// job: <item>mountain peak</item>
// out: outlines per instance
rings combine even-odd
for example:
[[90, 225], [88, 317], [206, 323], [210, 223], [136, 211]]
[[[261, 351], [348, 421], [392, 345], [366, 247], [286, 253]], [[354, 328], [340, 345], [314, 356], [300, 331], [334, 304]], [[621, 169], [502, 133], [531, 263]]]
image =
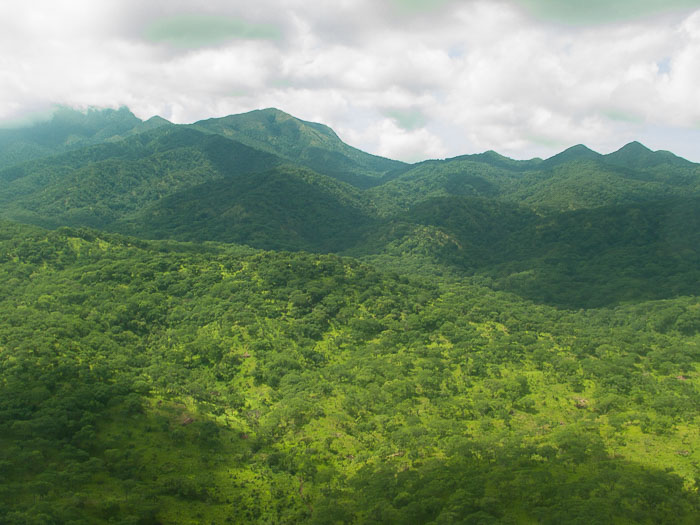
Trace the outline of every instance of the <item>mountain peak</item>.
[[605, 156], [606, 161], [610, 163], [622, 166], [637, 168], [650, 167], [662, 164], [687, 165], [692, 163], [667, 151], [654, 151], [637, 141], [634, 141], [627, 144], [618, 150]]
[[542, 160], [538, 158], [523, 160], [517, 160], [503, 155], [493, 150], [488, 150], [481, 153], [464, 155], [445, 160], [470, 160], [487, 164], [496, 167], [504, 168], [509, 170], [522, 171], [535, 168]]
[[573, 157], [574, 156], [597, 157], [601, 155], [583, 144], [578, 144], [568, 148], [559, 154], [561, 155], [565, 154]]
[[156, 115], [151, 117], [147, 120], [143, 122], [145, 123], [149, 123], [163, 125], [171, 124], [171, 122], [164, 118], [158, 115]]
[[[300, 130], [312, 130], [317, 133], [321, 133], [331, 139], [341, 141], [333, 129], [326, 125], [321, 123], [303, 120], [276, 108], [266, 108], [256, 111], [267, 119], [270, 124], [279, 124], [293, 127]], [[254, 115], [255, 111], [249, 113], [249, 115]]]
[[480, 156], [485, 159], [500, 160], [498, 161], [507, 160], [513, 160], [493, 150], [487, 150], [480, 154], [476, 154], [475, 156]]
[[291, 115], [277, 108], [271, 107], [267, 107], [269, 108], [264, 108], [256, 110], [250, 111], [249, 114], [260, 113], [266, 115], [273, 115], [277, 117], [292, 118], [296, 118]]
[[244, 113], [208, 119], [194, 123], [195, 127], [225, 128], [231, 131], [259, 134], [260, 138], [273, 136], [294, 135], [295, 140], [299, 139], [299, 133], [303, 133], [313, 130], [334, 139], [339, 140], [331, 128], [323, 124], [305, 121], [276, 108], [257, 109]]
[[142, 122], [136, 126], [132, 129], [130, 134], [143, 132], [165, 126], [172, 126], [173, 124], [169, 121], [162, 117], [156, 115], [152, 117], [147, 120]]
[[578, 144], [567, 149], [549, 158], [542, 162], [542, 165], [546, 167], [552, 167], [567, 162], [583, 160], [595, 160], [600, 159], [602, 155], [582, 144]]
[[621, 148], [612, 154], [619, 153], [642, 153], [644, 154], [653, 153], [653, 151], [641, 143], [637, 141], [632, 141]]
[[227, 117], [222, 117], [225, 119], [229, 119], [233, 117], [241, 117], [255, 120], [260, 119], [265, 119], [270, 122], [281, 122], [291, 120], [300, 121], [297, 118], [279, 109], [272, 107], [264, 108], [258, 109], [235, 115], [231, 115]]
[[100, 128], [106, 124], [118, 122], [126, 122], [132, 126], [141, 121], [126, 106], [122, 106], [117, 109], [89, 107], [84, 110], [78, 109], [68, 106], [57, 106], [52, 115], [50, 122], [54, 124], [60, 123], [61, 124], [72, 125], [95, 128]]
[[[17, 163], [19, 158], [26, 160], [36, 159], [97, 143], [118, 140], [129, 134], [143, 122], [124, 106], [117, 109], [89, 107], [83, 110], [65, 106], [57, 106], [49, 118], [4, 131], [0, 137], [0, 168]], [[18, 150], [23, 152], [21, 156], [16, 155]]]
[[387, 172], [403, 167], [403, 163], [371, 155], [345, 144], [330, 127], [323, 124], [302, 120], [275, 108], [264, 108], [240, 114], [200, 121], [192, 125], [196, 129], [210, 133], [215, 133], [288, 160], [299, 163], [318, 172], [358, 186], [366, 187], [377, 183]]

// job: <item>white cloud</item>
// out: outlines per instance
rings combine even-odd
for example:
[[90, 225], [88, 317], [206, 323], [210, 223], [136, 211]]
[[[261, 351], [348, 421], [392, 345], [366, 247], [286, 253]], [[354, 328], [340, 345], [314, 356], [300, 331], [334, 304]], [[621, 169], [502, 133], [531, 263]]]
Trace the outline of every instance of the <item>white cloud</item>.
[[424, 127], [418, 129], [408, 130], [400, 128], [392, 119], [386, 118], [375, 122], [361, 132], [350, 129], [345, 130], [341, 128], [341, 136], [345, 136], [354, 144], [363, 145], [375, 144], [376, 153], [389, 158], [401, 159], [411, 162], [415, 162], [429, 158], [441, 158], [446, 156], [447, 151], [440, 138], [434, 135]]
[[[632, 139], [667, 136], [664, 146], [700, 162], [700, 150], [692, 147], [700, 120], [700, 11], [574, 27], [534, 18], [509, 1], [444, 1], [429, 9], [430, 2], [402, 4], [398, 1], [345, 0], [331, 3], [318, 0], [259, 0], [254, 3], [212, 1], [202, 4], [187, 0], [140, 2], [133, 0], [37, 0], [30, 4], [12, 0], [0, 4], [0, 119], [15, 118], [55, 103], [114, 107], [125, 103], [142, 119], [157, 113], [180, 123], [273, 105], [304, 119], [325, 122], [352, 144], [375, 153], [408, 160], [455, 155], [490, 149], [518, 157], [551, 155], [572, 144], [583, 143], [602, 151], [611, 151]], [[202, 35], [202, 26], [213, 14], [235, 22], [219, 24], [216, 44], [187, 47], [171, 45], [167, 35], [152, 42], [148, 30], [154, 22], [176, 16], [179, 25], [187, 14], [201, 14], [194, 36]], [[247, 23], [271, 37], [245, 38]], [[221, 31], [228, 26], [239, 31], [228, 38]]]

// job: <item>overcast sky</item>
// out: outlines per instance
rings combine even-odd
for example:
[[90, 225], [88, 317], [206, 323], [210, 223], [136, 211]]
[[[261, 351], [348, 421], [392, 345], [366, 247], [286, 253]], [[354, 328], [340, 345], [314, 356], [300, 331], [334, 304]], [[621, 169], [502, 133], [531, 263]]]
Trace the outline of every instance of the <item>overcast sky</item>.
[[0, 4], [0, 120], [6, 126], [42, 115], [54, 104], [107, 107], [127, 106], [142, 119], [158, 114], [174, 122], [181, 123], [274, 106], [300, 118], [329, 124], [346, 142], [370, 152], [409, 161], [494, 150], [515, 158], [547, 157], [579, 142], [605, 154], [635, 139], [654, 149], [665, 149], [700, 162], [700, 0], [515, 0], [493, 1], [455, 0], [206, 0], [3, 0]]

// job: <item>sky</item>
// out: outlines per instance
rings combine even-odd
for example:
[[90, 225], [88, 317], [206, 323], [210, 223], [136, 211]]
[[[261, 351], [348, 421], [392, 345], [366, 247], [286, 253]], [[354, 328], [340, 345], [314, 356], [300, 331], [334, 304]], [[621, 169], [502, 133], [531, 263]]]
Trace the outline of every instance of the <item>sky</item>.
[[372, 153], [407, 161], [447, 157], [490, 150], [515, 158], [548, 157], [580, 142], [601, 153], [609, 153], [634, 140], [700, 162], [700, 0], [254, 0], [197, 0], [3, 0], [0, 4], [0, 127], [17, 126], [46, 117], [57, 104], [79, 108], [128, 106], [142, 120], [157, 114], [179, 124], [273, 106], [302, 119], [329, 124], [345, 142]]

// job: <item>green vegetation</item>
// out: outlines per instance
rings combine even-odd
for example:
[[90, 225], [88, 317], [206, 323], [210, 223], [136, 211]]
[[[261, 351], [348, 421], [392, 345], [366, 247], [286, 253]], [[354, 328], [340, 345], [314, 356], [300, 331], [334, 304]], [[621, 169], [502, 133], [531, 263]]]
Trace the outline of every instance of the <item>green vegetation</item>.
[[[0, 172], [0, 222], [0, 524], [175, 523], [450, 523], [697, 523], [700, 512], [700, 203], [698, 166], [665, 152], [652, 152], [635, 142], [608, 156], [578, 146], [548, 160], [514, 161], [492, 152], [408, 166], [364, 154], [343, 144], [330, 129], [267, 110], [184, 126], [138, 122], [117, 131], [97, 124], [84, 147], [66, 148], [65, 137], [57, 141], [53, 156], [26, 155]], [[56, 120], [39, 126], [61, 138]]]
[[217, 119], [211, 119], [198, 122], [192, 126], [196, 129], [219, 134], [260, 150], [268, 152], [326, 175], [359, 187], [365, 188], [381, 183], [382, 178], [407, 167], [404, 163], [368, 154], [342, 142], [333, 130], [324, 125], [300, 120], [276, 109], [270, 108]]
[[85, 113], [60, 106], [53, 113], [50, 119], [38, 123], [33, 126], [4, 129], [0, 129], [0, 169], [32, 159], [37, 159], [81, 148], [93, 144], [117, 140], [143, 131], [171, 124], [158, 116], [145, 122], [141, 121], [126, 108], [122, 107], [118, 110], [100, 110], [90, 109]]
[[380, 230], [373, 234], [381, 239], [389, 235], [392, 240], [382, 248], [382, 256], [373, 260], [405, 265], [408, 259], [419, 257], [419, 265], [439, 266], [462, 275], [475, 275], [495, 288], [510, 291], [533, 301], [572, 308], [595, 307], [624, 302], [700, 294], [700, 199], [674, 199], [643, 204], [606, 207], [543, 215], [539, 215], [526, 207], [477, 198], [445, 197], [422, 202], [403, 216], [401, 222], [393, 222], [391, 230]]
[[698, 437], [700, 305], [693, 297], [576, 313], [526, 303], [508, 295], [464, 283], [440, 286], [381, 272], [357, 262], [331, 255], [255, 251], [231, 246], [147, 242], [84, 230], [41, 231], [4, 223], [2, 245], [1, 412], [4, 515], [0, 519], [11, 524], [42, 515], [47, 521], [106, 522], [112, 518], [145, 522], [240, 522], [253, 521], [334, 523], [351, 521], [450, 522], [457, 516], [475, 523], [504, 520], [562, 522], [580, 516], [603, 524], [615, 516], [632, 521], [691, 523], [699, 510], [695, 483]]
[[82, 225], [105, 228], [120, 220], [126, 220], [144, 207], [179, 191], [184, 191], [208, 181], [268, 169], [283, 162], [279, 158], [217, 136], [209, 135], [187, 128], [166, 127], [147, 132], [119, 142], [104, 144], [46, 159], [13, 166], [0, 172], [0, 180], [6, 181], [0, 193], [0, 202], [6, 205], [4, 215], [10, 218], [51, 227], [62, 225]]
[[575, 147], [544, 161], [511, 161], [491, 152], [454, 158], [443, 161], [428, 161], [414, 165], [398, 176], [369, 192], [378, 206], [390, 213], [407, 209], [425, 199], [448, 196], [476, 196], [523, 204], [545, 213], [654, 201], [659, 199], [700, 195], [700, 166], [681, 159], [667, 152], [652, 152], [639, 144], [632, 143], [617, 152], [607, 155], [600, 155], [582, 146]]
[[376, 223], [371, 208], [359, 190], [330, 178], [319, 175], [306, 169], [292, 166], [281, 166], [272, 170], [252, 175], [247, 173], [210, 181], [168, 197], [114, 225], [116, 231], [154, 238], [173, 238], [185, 240], [211, 240], [243, 243], [260, 248], [275, 249], [307, 250], [321, 252], [343, 251], [358, 243], [364, 233]]

